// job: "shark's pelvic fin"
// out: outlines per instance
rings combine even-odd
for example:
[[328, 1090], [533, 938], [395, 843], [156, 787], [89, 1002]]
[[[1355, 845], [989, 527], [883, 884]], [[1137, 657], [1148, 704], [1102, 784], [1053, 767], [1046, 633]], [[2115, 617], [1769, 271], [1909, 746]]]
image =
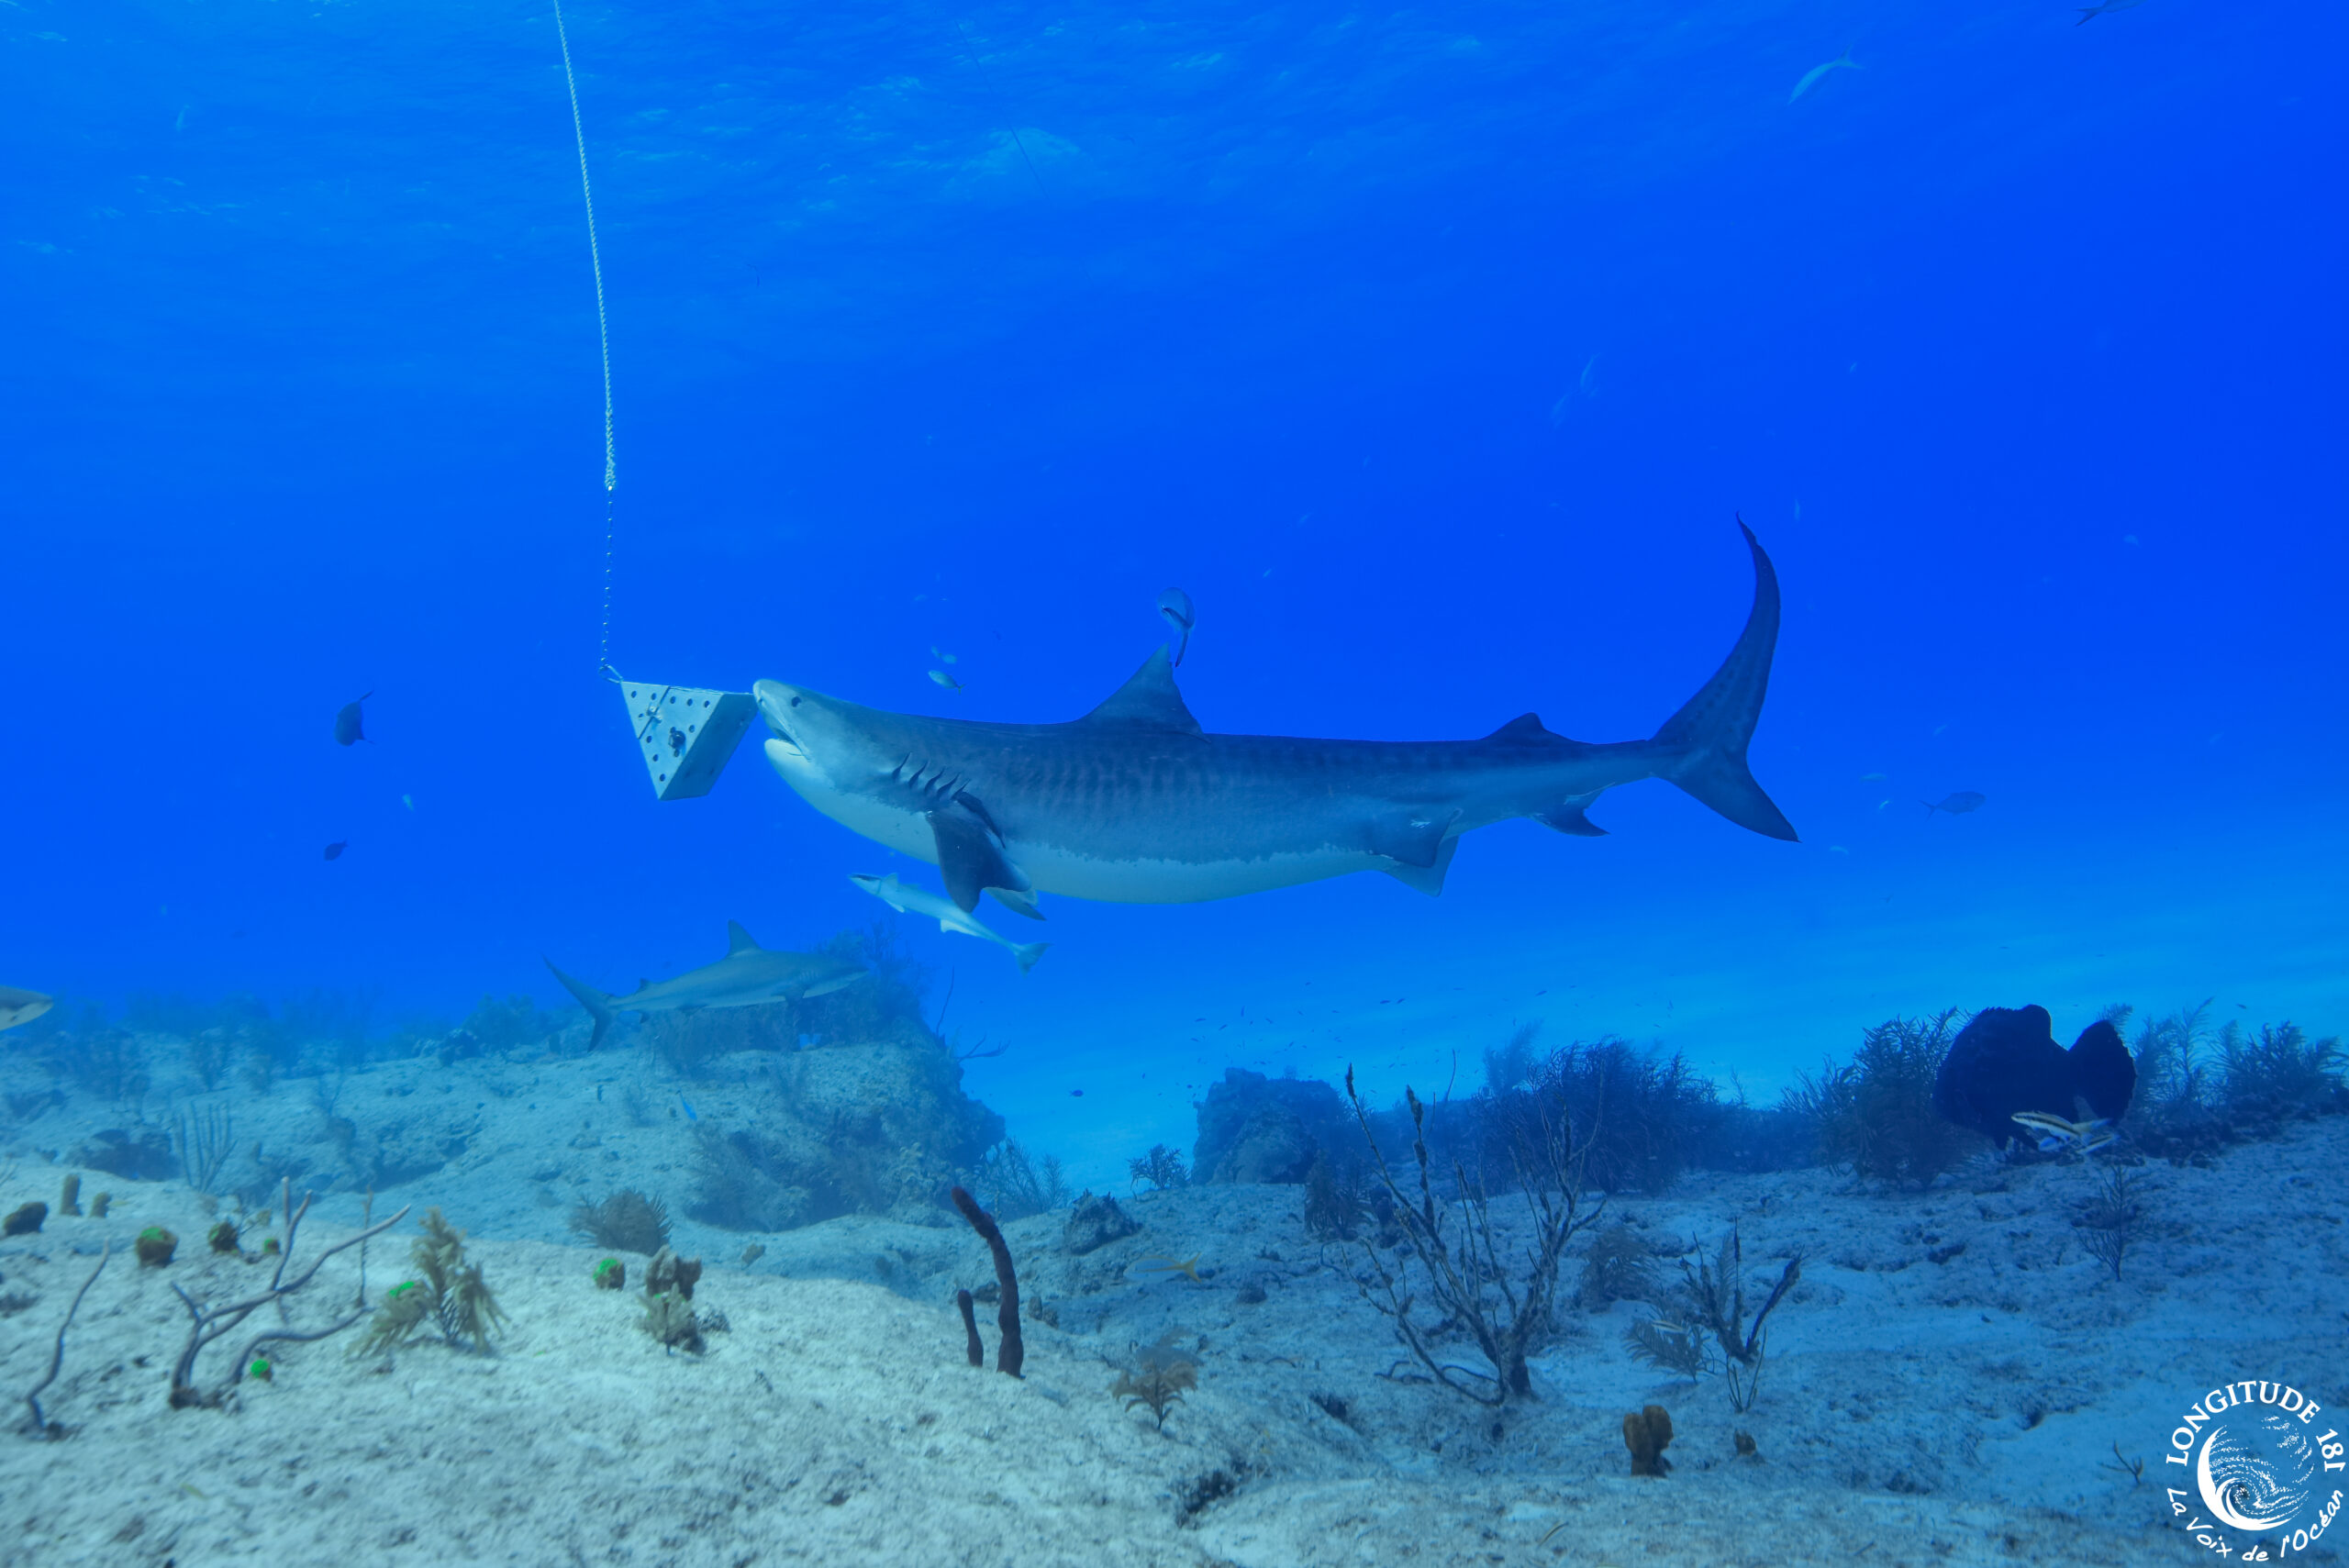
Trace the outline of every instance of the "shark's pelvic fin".
[[729, 920], [728, 925], [729, 944], [728, 956], [731, 957], [744, 953], [762, 951], [756, 941], [739, 922]]
[[1755, 570], [1755, 594], [1749, 619], [1735, 646], [1710, 681], [1657, 731], [1652, 743], [1681, 754], [1663, 766], [1662, 774], [1735, 824], [1776, 840], [1797, 840], [1796, 830], [1753, 777], [1745, 759], [1766, 689], [1780, 618], [1780, 593], [1774, 567], [1751, 529], [1740, 522]]
[[1165, 650], [1161, 648], [1117, 691], [1081, 719], [1080, 723], [1159, 729], [1197, 737], [1202, 733], [1199, 724], [1185, 704], [1174, 682], [1171, 662]]
[[591, 1051], [600, 1046], [614, 1019], [616, 999], [565, 973], [542, 958], [551, 972], [593, 1018], [594, 1026], [589, 1048]]
[[[932, 829], [940, 869], [950, 896], [965, 914], [974, 911], [983, 891], [994, 887], [1024, 895], [1032, 890], [1029, 879], [1004, 856], [997, 838], [982, 811], [959, 797], [952, 803], [927, 813], [927, 819]], [[1007, 906], [1023, 913], [1034, 914], [1031, 899], [1025, 909], [1007, 900]]]
[[987, 891], [999, 903], [1014, 912], [1034, 919], [1042, 920], [1047, 918], [1037, 906], [1032, 892], [1011, 889], [997, 885], [989, 887]]
[[1442, 840], [1431, 865], [1424, 868], [1399, 863], [1380, 868], [1408, 886], [1431, 896], [1439, 896], [1442, 892], [1445, 877], [1460, 841], [1458, 836]]
[[1431, 869], [1437, 862], [1451, 828], [1461, 814], [1457, 808], [1446, 813], [1405, 811], [1370, 823], [1366, 844], [1372, 852], [1419, 870]]

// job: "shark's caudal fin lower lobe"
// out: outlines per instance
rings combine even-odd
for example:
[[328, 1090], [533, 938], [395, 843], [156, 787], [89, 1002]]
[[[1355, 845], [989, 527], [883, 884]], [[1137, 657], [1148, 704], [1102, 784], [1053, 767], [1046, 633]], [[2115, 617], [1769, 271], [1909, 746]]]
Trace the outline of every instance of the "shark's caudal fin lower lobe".
[[1050, 944], [1045, 941], [1027, 944], [1015, 945], [1012, 950], [1021, 973], [1025, 974], [1030, 972]]
[[1774, 567], [1753, 533], [1740, 519], [1739, 525], [1750, 548], [1755, 573], [1755, 594], [1748, 622], [1735, 646], [1711, 679], [1656, 732], [1653, 743], [1680, 755], [1666, 764], [1663, 775], [1734, 823], [1768, 837], [1791, 841], [1798, 838], [1794, 828], [1753, 777], [1746, 762], [1747, 750], [1763, 706], [1780, 620], [1780, 593]]
[[614, 997], [599, 991], [557, 969], [551, 961], [541, 959], [557, 979], [580, 1003], [595, 1020], [589, 1048], [591, 1051], [599, 1047], [615, 1019]]

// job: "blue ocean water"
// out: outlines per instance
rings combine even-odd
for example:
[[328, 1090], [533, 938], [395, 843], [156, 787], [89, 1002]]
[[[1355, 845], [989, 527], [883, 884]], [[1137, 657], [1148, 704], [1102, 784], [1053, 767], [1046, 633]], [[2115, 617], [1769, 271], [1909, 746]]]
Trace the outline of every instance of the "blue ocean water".
[[[1525, 711], [1584, 740], [1646, 736], [1709, 673], [1742, 626], [1751, 584], [1734, 518], [1755, 528], [1786, 582], [1785, 631], [1752, 762], [1803, 841], [1748, 835], [1661, 783], [1609, 795], [1593, 840], [1514, 822], [1470, 837], [1439, 900], [1371, 875], [1194, 906], [1047, 902], [1052, 951], [1024, 979], [999, 951], [902, 922], [914, 954], [953, 981], [948, 1028], [1006, 1048], [968, 1080], [1023, 1139], [1099, 1181], [1152, 1141], [1187, 1142], [1197, 1089], [1229, 1065], [1430, 1086], [1520, 1023], [1657, 1042], [1763, 1098], [1888, 1015], [2041, 1001], [2068, 1034], [2110, 1002], [2342, 1028], [2343, 517], [2340, 16], [2322, 6], [2152, 0], [2082, 21], [2067, 5], [1060, 8], [580, 6], [568, 15], [607, 289], [618, 460], [609, 559], [609, 659], [631, 677], [732, 689], [777, 676], [879, 706], [1007, 721], [1070, 718], [1108, 694], [1161, 639], [1156, 595], [1180, 584], [1200, 610], [1182, 688], [1208, 729], [1392, 739], [1475, 737]], [[462, 1016], [484, 992], [565, 1004], [540, 955], [616, 989], [718, 957], [731, 917], [774, 946], [807, 946], [880, 914], [849, 873], [934, 876], [808, 810], [746, 749], [707, 799], [656, 805], [599, 658], [607, 565], [596, 300], [554, 17], [544, 6], [24, 4], [6, 9], [5, 655], [19, 703], [0, 805], [12, 831], [0, 982], [119, 1006], [132, 992], [370, 995], [378, 1018]], [[368, 743], [334, 745], [335, 710], [366, 691]], [[1987, 804], [1954, 818], [1921, 805], [1965, 789]]]

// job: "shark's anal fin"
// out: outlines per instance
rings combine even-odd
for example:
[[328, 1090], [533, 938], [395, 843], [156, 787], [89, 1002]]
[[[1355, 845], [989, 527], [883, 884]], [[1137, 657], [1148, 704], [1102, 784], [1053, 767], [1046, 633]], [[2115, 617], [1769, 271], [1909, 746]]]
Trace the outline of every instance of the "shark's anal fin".
[[[932, 828], [940, 869], [950, 896], [966, 914], [974, 910], [982, 892], [992, 887], [1024, 895], [1032, 890], [1028, 878], [1003, 855], [1000, 841], [981, 807], [958, 796], [955, 801], [927, 813], [927, 819]], [[1032, 900], [1021, 913], [1033, 913]], [[1019, 905], [1008, 903], [1008, 906], [1019, 910]]]
[[729, 957], [761, 951], [755, 940], [739, 922], [729, 920], [728, 925], [729, 945], [728, 953]]
[[1400, 863], [1381, 868], [1406, 885], [1431, 896], [1442, 895], [1446, 874], [1461, 840], [1456, 836], [1443, 840], [1432, 865], [1423, 868]]
[[1406, 866], [1424, 871], [1436, 867], [1448, 841], [1447, 836], [1461, 812], [1456, 808], [1447, 811], [1432, 809], [1405, 812], [1373, 821], [1369, 826], [1367, 846], [1371, 851]]
[[1186, 706], [1175, 684], [1168, 654], [1163, 648], [1157, 650], [1120, 688], [1077, 722], [1088, 725], [1109, 725], [1162, 730], [1196, 737], [1202, 733], [1200, 726]]
[[1574, 836], [1596, 837], [1608, 835], [1608, 830], [1591, 822], [1586, 815], [1586, 803], [1569, 802], [1549, 811], [1534, 814], [1534, 819], [1559, 832]]

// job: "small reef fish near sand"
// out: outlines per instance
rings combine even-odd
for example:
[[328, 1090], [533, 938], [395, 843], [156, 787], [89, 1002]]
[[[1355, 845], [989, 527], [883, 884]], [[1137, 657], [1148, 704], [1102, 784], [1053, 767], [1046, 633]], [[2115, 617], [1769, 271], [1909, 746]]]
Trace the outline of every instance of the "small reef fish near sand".
[[30, 1022], [49, 1011], [54, 1005], [53, 998], [46, 995], [15, 987], [0, 986], [0, 1031]]
[[1798, 99], [1831, 72], [1838, 69], [1860, 70], [1865, 68], [1851, 59], [1848, 51], [1843, 55], [1813, 67], [1798, 80], [1789, 95], [1787, 102], [1791, 104]]
[[338, 712], [334, 723], [334, 738], [340, 745], [347, 747], [367, 738], [363, 735], [362, 705], [373, 695], [372, 690], [342, 706]]
[[1195, 1254], [1186, 1260], [1152, 1257], [1141, 1260], [1131, 1266], [1135, 1273], [1155, 1273], [1170, 1278], [1177, 1274], [1187, 1277], [1195, 1283], [1201, 1283], [1197, 1269], [1202, 1254]]
[[937, 919], [941, 932], [957, 932], [1003, 946], [1014, 955], [1023, 974], [1030, 971], [1050, 943], [1017, 944], [1001, 936], [946, 899], [906, 884], [892, 873], [880, 877], [864, 874], [851, 874], [851, 883], [901, 913], [913, 913]]
[[1954, 816], [1974, 812], [1987, 802], [1987, 796], [1979, 792], [1962, 791], [1952, 794], [1940, 802], [1923, 802], [1931, 815], [1937, 812], [1946, 812]]
[[1375, 870], [1431, 895], [1439, 894], [1462, 834], [1520, 817], [1577, 838], [1605, 834], [1585, 813], [1609, 789], [1647, 779], [1665, 779], [1740, 827], [1784, 841], [1798, 835], [1749, 771], [1747, 751], [1762, 710], [1782, 611], [1777, 575], [1753, 533], [1740, 525], [1754, 574], [1753, 604], [1741, 636], [1712, 677], [1649, 738], [1586, 744], [1553, 732], [1528, 712], [1478, 740], [1398, 741], [1206, 733], [1183, 700], [1163, 648], [1086, 716], [1056, 725], [983, 722], [885, 712], [774, 679], [754, 682], [753, 698], [772, 734], [763, 751], [778, 775], [814, 807], [859, 834], [940, 869], [949, 897], [967, 914], [984, 894], [1035, 919], [1038, 891], [1116, 902], [1181, 903], [1231, 896]]
[[2030, 1131], [2042, 1134], [2036, 1148], [2042, 1152], [2054, 1152], [2070, 1147], [2084, 1154], [2114, 1142], [2118, 1137], [2110, 1121], [2100, 1118], [2076, 1121], [2042, 1113], [2023, 1112], [2013, 1115], [2009, 1119]]
[[729, 951], [722, 960], [658, 984], [642, 979], [636, 993], [607, 995], [567, 974], [546, 960], [547, 967], [596, 1020], [589, 1049], [599, 1046], [618, 1012], [644, 1013], [757, 1006], [778, 1001], [795, 1002], [837, 991], [865, 977], [869, 971], [862, 962], [831, 955], [772, 951], [761, 948], [740, 924], [729, 921]]

